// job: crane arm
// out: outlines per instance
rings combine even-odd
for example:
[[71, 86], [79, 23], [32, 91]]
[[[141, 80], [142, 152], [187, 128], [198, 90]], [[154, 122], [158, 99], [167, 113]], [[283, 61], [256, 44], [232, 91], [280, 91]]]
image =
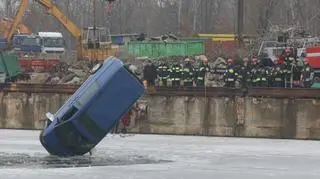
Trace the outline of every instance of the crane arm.
[[81, 29], [75, 24], [71, 21], [69, 19], [52, 1], [53, 0], [36, 0], [39, 4], [43, 6], [47, 9], [48, 13], [55, 17], [60, 23], [64, 25], [64, 26], [77, 40], [81, 41]]
[[12, 24], [8, 30], [7, 28], [4, 32], [4, 38], [9, 42], [11, 39], [16, 30], [22, 21], [25, 13], [28, 8], [29, 4], [29, 0], [21, 0], [20, 3], [20, 5], [15, 17], [13, 20]]

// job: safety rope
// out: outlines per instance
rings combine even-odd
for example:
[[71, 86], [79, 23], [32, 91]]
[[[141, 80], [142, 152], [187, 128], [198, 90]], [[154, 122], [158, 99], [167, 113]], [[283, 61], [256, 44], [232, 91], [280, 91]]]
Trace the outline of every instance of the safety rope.
[[[205, 95], [205, 99], [208, 99], [207, 98], [207, 89], [206, 78], [206, 74], [205, 77], [204, 81]], [[209, 100], [206, 100], [206, 105], [207, 103], [207, 101]]]

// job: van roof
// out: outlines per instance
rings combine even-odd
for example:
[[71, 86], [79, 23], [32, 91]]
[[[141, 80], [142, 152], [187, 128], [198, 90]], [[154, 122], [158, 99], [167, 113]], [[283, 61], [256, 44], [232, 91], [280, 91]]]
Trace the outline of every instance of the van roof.
[[63, 37], [62, 33], [58, 32], [38, 32], [38, 35], [41, 37], [61, 37], [62, 38]]

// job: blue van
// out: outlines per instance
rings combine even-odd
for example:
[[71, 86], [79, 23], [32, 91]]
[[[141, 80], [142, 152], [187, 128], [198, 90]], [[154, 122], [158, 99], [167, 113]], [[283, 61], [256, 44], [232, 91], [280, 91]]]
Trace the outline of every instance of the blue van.
[[132, 105], [143, 95], [145, 90], [143, 85], [139, 79], [124, 67], [123, 63], [118, 59], [114, 57], [110, 57], [102, 63], [96, 65], [91, 71], [91, 75], [69, 99], [65, 103], [55, 114], [46, 113], [46, 124], [44, 129], [40, 134], [40, 141], [43, 146], [51, 155], [62, 156], [70, 156], [83, 155], [91, 151], [107, 134], [121, 118], [125, 113], [129, 111]]

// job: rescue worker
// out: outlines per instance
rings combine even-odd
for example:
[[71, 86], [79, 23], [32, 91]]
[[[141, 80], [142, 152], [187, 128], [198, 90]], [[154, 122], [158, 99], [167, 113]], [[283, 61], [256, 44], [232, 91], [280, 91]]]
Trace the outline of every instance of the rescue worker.
[[293, 85], [291, 83], [293, 79], [293, 72], [295, 67], [294, 63], [295, 65], [295, 58], [294, 58], [292, 50], [290, 48], [286, 48], [285, 51], [285, 55], [284, 53], [285, 59], [284, 63], [286, 68], [285, 71], [285, 87]]
[[157, 69], [153, 63], [149, 60], [147, 64], [145, 66], [143, 71], [144, 77], [143, 77], [146, 82], [147, 80], [147, 85], [145, 85], [149, 88], [150, 87], [154, 87], [156, 78], [157, 78]]
[[309, 64], [307, 59], [305, 58], [304, 60], [304, 64], [301, 75], [301, 81], [303, 82], [303, 86], [306, 88], [311, 88], [312, 84], [313, 84], [314, 72], [314, 71]]
[[131, 116], [132, 112], [131, 110], [125, 114], [121, 119], [122, 128], [121, 129], [120, 133], [125, 134], [127, 133], [127, 128], [129, 127], [131, 120]]
[[247, 88], [251, 86], [251, 81], [252, 83], [251, 76], [251, 67], [249, 63], [249, 58], [243, 58], [242, 62], [239, 69], [239, 75], [238, 77], [241, 84], [242, 89], [243, 88]]
[[161, 83], [160, 87], [161, 86], [165, 86], [166, 88], [167, 84], [167, 80], [169, 79], [170, 75], [170, 70], [168, 66], [165, 62], [161, 62], [157, 68], [157, 76]]
[[271, 75], [271, 86], [274, 87], [283, 87], [286, 85], [284, 84], [285, 78], [285, 66], [282, 64], [280, 64], [279, 59], [277, 59], [274, 61], [275, 65], [271, 72], [270, 77]]
[[238, 77], [238, 73], [236, 71], [235, 65], [233, 63], [233, 59], [228, 59], [227, 62], [227, 68], [225, 73], [224, 74], [225, 87], [231, 88], [235, 88], [235, 84]]
[[190, 60], [191, 59], [187, 58], [185, 59], [185, 63], [183, 67], [182, 73], [183, 83], [185, 87], [193, 87], [193, 84], [195, 76], [195, 72], [194, 68], [190, 62]]
[[172, 82], [172, 87], [180, 87], [182, 72], [181, 65], [180, 67], [179, 63], [176, 62], [173, 66], [172, 65], [170, 77]]
[[208, 64], [208, 61], [206, 60], [202, 60], [204, 61], [201, 61], [199, 68], [198, 66], [196, 77], [197, 75], [196, 83], [197, 87], [204, 88], [205, 86], [205, 77], [207, 72], [210, 72], [210, 68]]
[[302, 84], [300, 83], [301, 81], [300, 82], [301, 76], [301, 74], [303, 67], [299, 67], [297, 64], [297, 61], [294, 61], [293, 66], [294, 64], [293, 68], [294, 67], [292, 72], [293, 78], [293, 87], [298, 88], [299, 86], [300, 88]]
[[285, 64], [288, 65], [289, 65], [295, 61], [295, 58], [293, 53], [291, 49], [290, 48], [286, 48], [285, 51]]
[[285, 65], [286, 66], [285, 75], [285, 87], [290, 87], [290, 88], [299, 85], [296, 82], [300, 80], [301, 75], [300, 71], [295, 62], [296, 61], [291, 61], [290, 63]]
[[257, 87], [259, 86], [260, 78], [259, 80], [258, 74], [259, 76], [258, 72], [259, 74], [258, 70], [259, 68], [258, 59], [256, 58], [252, 58], [252, 67], [251, 72], [252, 82], [252, 86]]
[[255, 87], [267, 87], [268, 85], [268, 73], [267, 68], [263, 67], [260, 63], [259, 66], [256, 70], [253, 75], [253, 78], [255, 82]]

